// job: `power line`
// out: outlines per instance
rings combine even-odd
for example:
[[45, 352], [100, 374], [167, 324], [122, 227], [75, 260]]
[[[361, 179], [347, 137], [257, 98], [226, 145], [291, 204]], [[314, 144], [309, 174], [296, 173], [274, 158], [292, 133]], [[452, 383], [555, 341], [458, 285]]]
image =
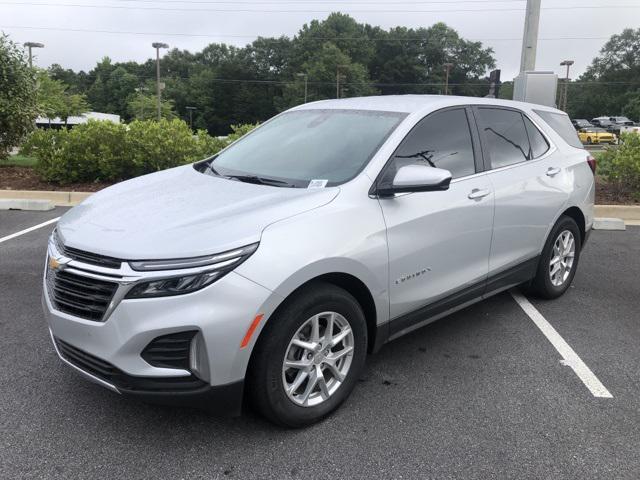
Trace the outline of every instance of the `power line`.
[[[242, 0], [111, 0], [118, 2], [126, 2], [162, 4], [172, 3], [189, 4], [241, 4], [264, 5], [264, 3], [253, 0], [244, 1]], [[420, 0], [416, 1], [406, 0], [396, 0], [393, 4], [408, 4], [412, 5], [433, 4], [457, 4], [464, 3], [475, 4], [498, 3], [509, 3], [524, 2], [527, 0], [433, 0]], [[330, 4], [345, 5], [345, 3], [359, 5], [365, 5], [376, 4], [389, 5], [389, 1], [377, 1], [373, 0], [359, 1], [348, 0], [347, 2], [339, 1], [333, 1], [316, 0], [303, 3], [308, 4]], [[291, 0], [282, 0], [280, 1], [269, 1], [269, 4], [288, 5], [300, 5], [301, 1]]]
[[[39, 30], [52, 31], [60, 31], [78, 33], [94, 33], [136, 35], [163, 36], [200, 37], [215, 38], [281, 38], [268, 35], [244, 34], [209, 34], [174, 32], [150, 32], [83, 29], [55, 27], [20, 26], [0, 25], [0, 28], [11, 29]], [[382, 38], [360, 37], [322, 37], [315, 36], [306, 38], [316, 40], [339, 41], [347, 40], [362, 41], [392, 42], [427, 41], [429, 37]], [[603, 40], [611, 37], [547, 37], [537, 39], [543, 41], [582, 40]], [[461, 39], [475, 41], [520, 41], [521, 37], [507, 38], [472, 38], [461, 37]]]
[[[158, 11], [187, 12], [245, 13], [331, 13], [333, 10], [314, 10], [304, 9], [286, 10], [264, 9], [246, 9], [194, 8], [156, 7], [105, 5], [75, 4], [59, 4], [40, 2], [1, 2], [0, 5], [64, 7], [81, 8], [97, 8], [127, 10]], [[353, 9], [347, 8], [343, 11], [355, 13], [464, 13], [475, 12], [473, 13], [496, 12], [520, 12], [526, 10], [522, 8], [490, 8], [474, 9], [418, 10], [396, 9], [389, 10], [375, 9]], [[607, 9], [640, 8], [640, 5], [618, 5], [596, 6], [581, 6], [571, 7], [546, 7], [542, 10], [564, 10], [587, 9]]]
[[[265, 3], [252, 0], [245, 1], [241, 0], [147, 0], [111, 0], [118, 2], [126, 2], [162, 4], [174, 3], [187, 4], [240, 4], [263, 5]], [[509, 3], [524, 2], [527, 0], [433, 0], [420, 0], [416, 1], [406, 0], [396, 0], [393, 4], [407, 4], [411, 5], [434, 4], [447, 4], [451, 5], [463, 3], [474, 4], [499, 3]], [[389, 5], [389, 1], [377, 1], [373, 0], [359, 1], [348, 0], [347, 2], [339, 1], [335, 1], [313, 0], [315, 1], [304, 2], [304, 4], [330, 4], [345, 5], [345, 3], [355, 5], [374, 5], [378, 4], [385, 5]], [[272, 5], [300, 5], [301, 1], [289, 0], [283, 0], [279, 1], [268, 1]]]
[[[205, 81], [215, 83], [238, 83], [262, 85], [292, 85], [299, 84], [300, 80], [276, 80], [252, 79], [207, 78]], [[442, 87], [442, 82], [428, 82], [424, 83], [418, 82], [388, 83], [371, 81], [369, 82], [346, 82], [341, 84], [345, 85], [360, 86], [364, 85], [378, 87]], [[570, 86], [610, 85], [629, 86], [627, 85], [640, 86], [640, 82], [593, 81], [571, 81]], [[449, 83], [449, 86], [488, 86], [489, 80], [482, 82], [467, 82]], [[335, 86], [335, 81], [318, 81], [308, 80], [308, 85], [321, 86]], [[189, 80], [192, 76], [172, 75], [170, 73], [164, 75], [164, 80]], [[155, 75], [138, 75], [128, 72], [139, 80], [150, 80], [155, 79]]]

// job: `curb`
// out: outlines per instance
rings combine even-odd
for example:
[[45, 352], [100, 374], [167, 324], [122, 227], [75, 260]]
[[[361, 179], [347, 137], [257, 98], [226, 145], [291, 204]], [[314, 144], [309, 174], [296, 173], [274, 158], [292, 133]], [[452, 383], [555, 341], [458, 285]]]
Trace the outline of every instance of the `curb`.
[[40, 211], [48, 211], [54, 209], [54, 206], [50, 200], [32, 199], [4, 199], [0, 198], [0, 210], [17, 210]]
[[55, 206], [73, 206], [77, 205], [95, 192], [75, 192], [53, 191], [10, 190], [0, 190], [0, 200], [44, 200], [48, 201]]
[[634, 224], [633, 222], [640, 222], [640, 205], [596, 205], [594, 213], [595, 217], [619, 218], [625, 221], [625, 223]]

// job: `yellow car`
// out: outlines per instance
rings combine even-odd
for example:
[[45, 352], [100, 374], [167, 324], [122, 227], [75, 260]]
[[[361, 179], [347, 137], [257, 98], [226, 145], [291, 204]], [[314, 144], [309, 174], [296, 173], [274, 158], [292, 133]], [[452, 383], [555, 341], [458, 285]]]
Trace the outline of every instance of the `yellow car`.
[[578, 135], [580, 139], [583, 144], [599, 144], [606, 143], [613, 144], [617, 142], [617, 139], [615, 134], [609, 132], [602, 128], [594, 127], [589, 127], [587, 128], [583, 128], [578, 131]]

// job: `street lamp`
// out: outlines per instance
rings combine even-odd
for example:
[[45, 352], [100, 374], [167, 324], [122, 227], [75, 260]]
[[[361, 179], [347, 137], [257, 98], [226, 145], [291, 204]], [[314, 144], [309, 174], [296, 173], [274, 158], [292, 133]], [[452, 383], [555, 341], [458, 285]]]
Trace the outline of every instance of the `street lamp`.
[[26, 42], [25, 41], [24, 46], [28, 48], [28, 52], [29, 66], [32, 67], [32, 48], [44, 48], [44, 44], [36, 42]]
[[343, 68], [347, 68], [350, 66], [346, 65], [337, 65], [336, 68], [336, 98], [339, 99], [340, 97], [339, 82], [340, 84], [340, 69]]
[[308, 74], [304, 73], [297, 73], [296, 76], [299, 77], [303, 77], [304, 79], [304, 103], [307, 103], [308, 83]]
[[186, 106], [185, 108], [188, 110], [189, 114], [189, 120], [190, 128], [193, 132], [192, 121], [192, 115], [193, 111], [197, 109], [196, 107], [192, 106]]
[[566, 73], [564, 89], [564, 93], [562, 99], [562, 111], [566, 111], [567, 107], [568, 87], [569, 77], [569, 73], [570, 67], [574, 64], [574, 60], [565, 60], [560, 63], [560, 66], [566, 66]]
[[157, 118], [159, 122], [161, 118], [161, 95], [160, 72], [160, 63], [159, 50], [162, 48], [169, 48], [168, 44], [160, 42], [153, 42], [152, 47], [156, 49], [156, 62], [157, 84]]
[[449, 75], [451, 68], [455, 65], [452, 63], [446, 63], [442, 66], [444, 67], [445, 75], [445, 81], [444, 94], [448, 96], [448, 87]]

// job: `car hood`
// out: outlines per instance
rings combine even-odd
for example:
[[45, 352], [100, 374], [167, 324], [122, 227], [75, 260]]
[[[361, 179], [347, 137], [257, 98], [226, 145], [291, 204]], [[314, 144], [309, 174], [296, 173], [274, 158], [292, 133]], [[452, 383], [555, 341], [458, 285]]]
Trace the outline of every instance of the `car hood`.
[[198, 256], [220, 252], [259, 241], [263, 229], [272, 223], [327, 204], [337, 196], [340, 188], [314, 189], [284, 188], [252, 184], [206, 175], [196, 171], [191, 164], [140, 177], [114, 185], [95, 194], [65, 214], [58, 223], [58, 231], [66, 246], [121, 259], [162, 259]]

